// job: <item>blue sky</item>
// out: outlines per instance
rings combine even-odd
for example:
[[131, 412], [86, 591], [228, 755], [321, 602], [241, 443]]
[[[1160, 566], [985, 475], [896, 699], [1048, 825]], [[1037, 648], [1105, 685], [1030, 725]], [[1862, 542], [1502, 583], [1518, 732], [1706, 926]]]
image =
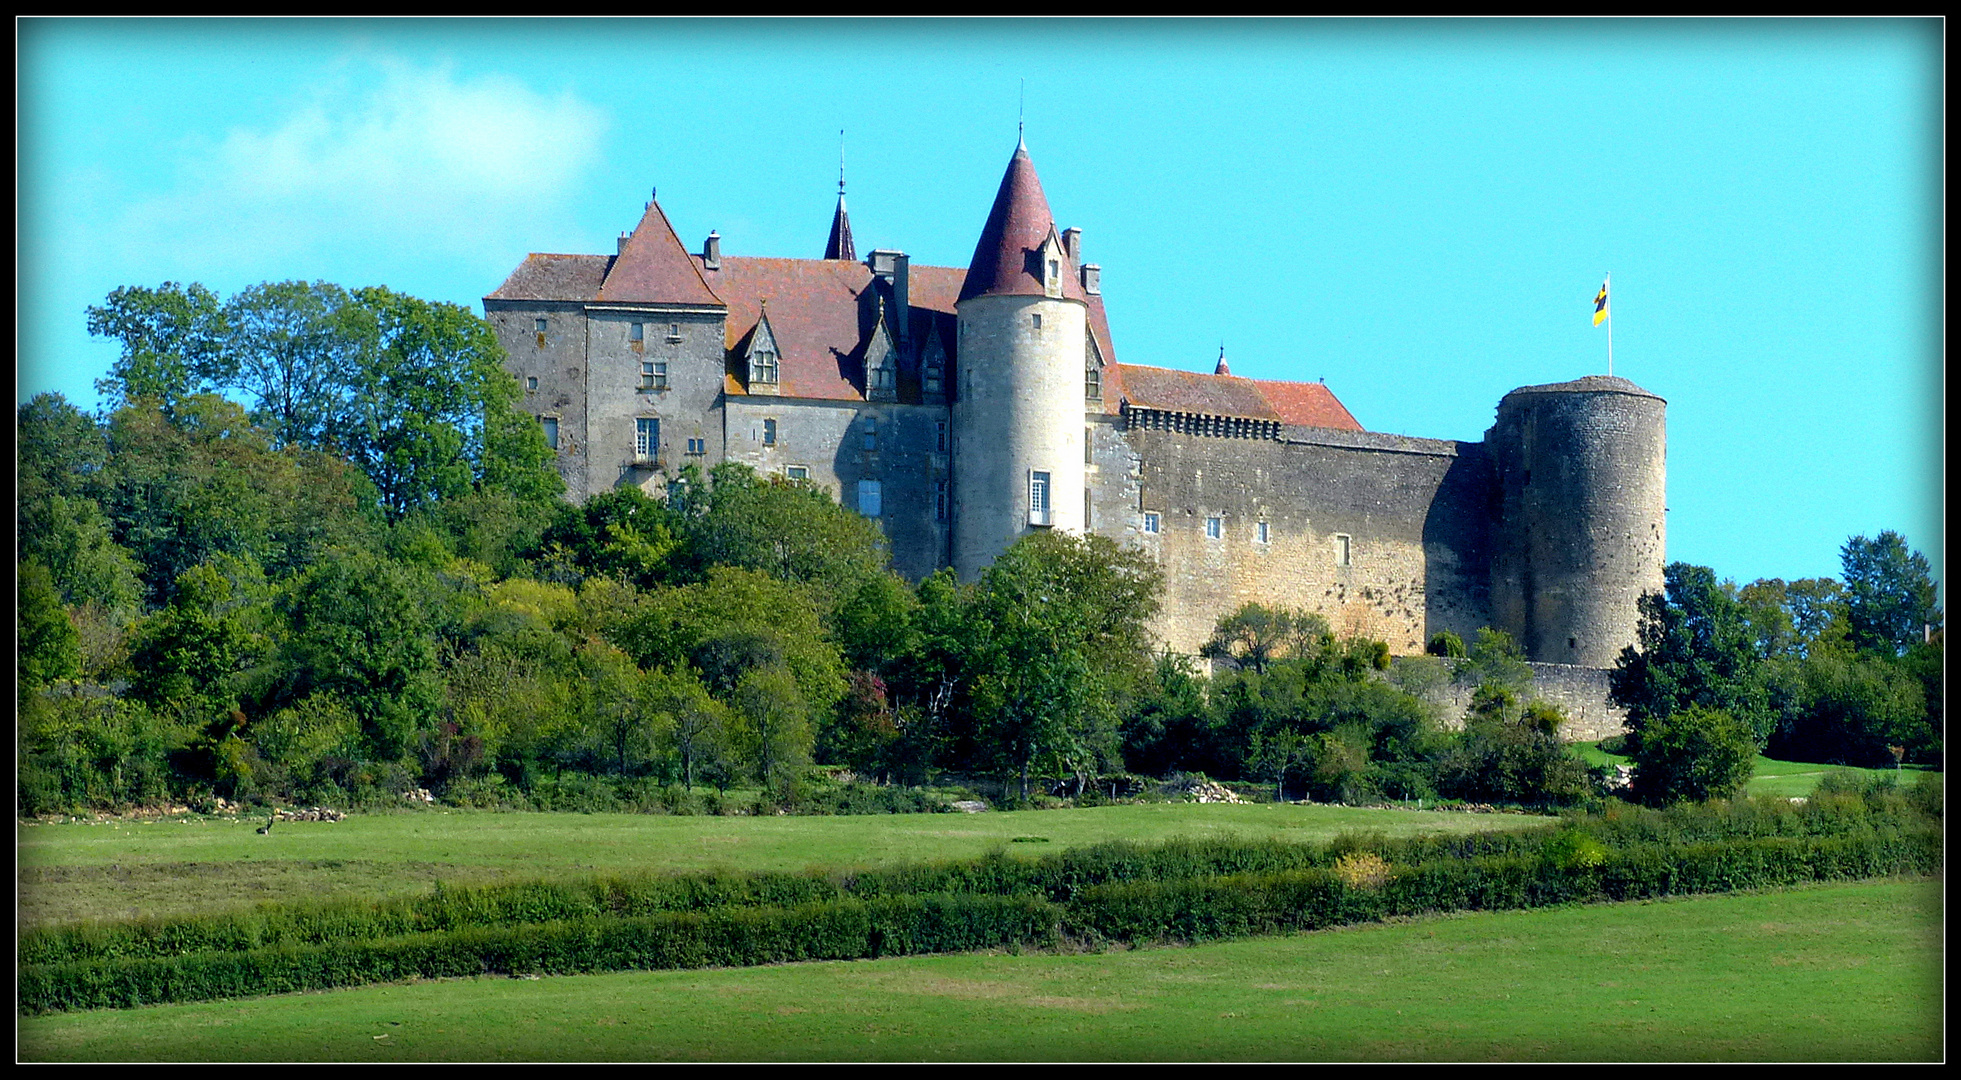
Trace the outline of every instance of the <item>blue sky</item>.
[[1222, 341], [1237, 375], [1325, 381], [1369, 429], [1476, 441], [1508, 389], [1604, 371], [1606, 340], [1589, 315], [1603, 271], [1615, 274], [1614, 371], [1669, 399], [1669, 555], [1738, 579], [1835, 575], [1845, 538], [1892, 528], [1944, 566], [1942, 25], [1936, 21], [732, 22], [26, 20], [19, 26], [19, 400], [50, 389], [88, 406], [115, 350], [85, 333], [85, 309], [120, 285], [196, 280], [227, 294], [262, 280], [313, 279], [392, 288], [475, 307], [529, 251], [606, 252], [653, 189], [688, 244], [717, 229], [729, 254], [819, 256], [835, 190], [838, 130], [844, 128], [858, 248], [899, 247], [924, 264], [965, 266], [1014, 141], [1017, 95], [1026, 79], [1027, 141], [1060, 224], [1082, 227], [1087, 258], [1100, 264], [1117, 350], [1125, 362], [1209, 370]]

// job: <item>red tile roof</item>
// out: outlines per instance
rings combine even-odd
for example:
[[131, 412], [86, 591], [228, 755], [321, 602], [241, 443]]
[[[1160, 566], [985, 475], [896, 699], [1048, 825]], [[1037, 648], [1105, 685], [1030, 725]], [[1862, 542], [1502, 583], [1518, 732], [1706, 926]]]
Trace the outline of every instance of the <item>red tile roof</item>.
[[[963, 300], [985, 295], [1046, 295], [1037, 252], [1055, 230], [1053, 217], [1026, 148], [1018, 146], [1010, 161], [975, 250], [958, 299]], [[1086, 300], [1074, 261], [1062, 251], [1062, 294], [1065, 298]]]
[[1171, 369], [1126, 365], [1122, 368], [1123, 398], [1133, 405], [1162, 411], [1273, 420], [1281, 419], [1252, 380]]
[[1252, 380], [1287, 425], [1357, 431], [1365, 430], [1324, 384], [1263, 380]]
[[503, 300], [591, 301], [599, 291], [612, 260], [609, 256], [531, 253], [499, 288], [485, 298]]
[[1120, 402], [1160, 411], [1272, 420], [1288, 425], [1359, 431], [1365, 430], [1323, 384], [1263, 380], [1134, 365], [1112, 365], [1104, 371], [1103, 392], [1106, 411], [1114, 412]]
[[[818, 399], [863, 400], [863, 348], [870, 339], [878, 308], [875, 297], [866, 295], [872, 284], [872, 273], [864, 263], [836, 260], [724, 257], [718, 270], [704, 270], [704, 277], [728, 306], [727, 347], [739, 357], [760, 319], [763, 303], [767, 301], [771, 327], [781, 350], [778, 387], [782, 395]], [[952, 323], [954, 298], [958, 295], [962, 272], [956, 268], [910, 266], [909, 289], [914, 321], [912, 332], [922, 345], [930, 319], [940, 317], [942, 343], [951, 353], [956, 341]]]
[[718, 306], [723, 302], [706, 283], [700, 269], [678, 237], [656, 201], [650, 201], [642, 219], [611, 268], [595, 299], [599, 302], [634, 303], [661, 303]]

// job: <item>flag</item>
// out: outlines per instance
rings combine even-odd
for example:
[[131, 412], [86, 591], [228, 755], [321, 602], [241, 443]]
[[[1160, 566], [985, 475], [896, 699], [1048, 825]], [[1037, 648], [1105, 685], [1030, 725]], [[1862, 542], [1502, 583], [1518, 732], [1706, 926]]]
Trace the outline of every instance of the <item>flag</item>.
[[1609, 292], [1608, 282], [1604, 282], [1595, 299], [1595, 310], [1593, 318], [1593, 325], [1597, 326], [1608, 316]]

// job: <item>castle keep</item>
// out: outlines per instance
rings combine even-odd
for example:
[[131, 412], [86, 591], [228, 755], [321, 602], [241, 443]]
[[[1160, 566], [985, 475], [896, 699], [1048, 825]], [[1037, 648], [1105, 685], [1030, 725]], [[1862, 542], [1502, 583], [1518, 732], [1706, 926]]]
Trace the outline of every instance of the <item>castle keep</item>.
[[1596, 376], [1510, 392], [1480, 443], [1367, 432], [1323, 385], [1237, 378], [1221, 357], [1212, 375], [1120, 363], [1103, 305], [1098, 265], [1085, 262], [1080, 230], [1057, 229], [1026, 148], [1016, 148], [967, 268], [916, 266], [899, 250], [856, 255], [841, 189], [823, 259], [724, 256], [716, 233], [689, 252], [654, 201], [614, 255], [531, 254], [484, 303], [575, 500], [628, 484], [659, 494], [684, 465], [732, 461], [820, 485], [884, 528], [897, 569], [915, 580], [948, 565], [970, 580], [1016, 538], [1044, 528], [1091, 532], [1150, 551], [1167, 573], [1160, 637], [1175, 651], [1196, 653], [1219, 618], [1249, 601], [1322, 613], [1338, 632], [1382, 638], [1396, 654], [1421, 652], [1430, 634], [1495, 626], [1514, 634], [1547, 677], [1591, 701], [1619, 651], [1635, 639], [1638, 596], [1661, 589], [1665, 534], [1664, 401], [1624, 379]]

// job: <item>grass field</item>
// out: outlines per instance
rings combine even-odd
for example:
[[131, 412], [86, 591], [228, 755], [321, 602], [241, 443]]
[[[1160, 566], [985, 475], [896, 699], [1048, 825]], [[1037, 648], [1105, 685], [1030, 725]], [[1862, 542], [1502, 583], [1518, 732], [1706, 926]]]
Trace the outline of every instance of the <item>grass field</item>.
[[252, 1000], [20, 1018], [17, 1050], [23, 1060], [1395, 1060], [1937, 1060], [1942, 1057], [1942, 886], [1932, 881], [1887, 881], [1645, 903], [1452, 916], [1223, 944], [1077, 955], [973, 955], [557, 978], [456, 980]]
[[[1778, 760], [1757, 755], [1753, 778], [1746, 787], [1746, 795], [1753, 796], [1805, 797], [1812, 792], [1821, 778], [1829, 772], [1840, 771], [1866, 776], [1897, 775], [1902, 783], [1911, 783], [1917, 774], [1927, 770], [1922, 766], [1909, 767], [1904, 770], [1854, 768]], [[1632, 758], [1606, 752], [1593, 743], [1580, 743], [1573, 747], [1589, 765], [1632, 764]]]
[[818, 817], [726, 817], [423, 811], [351, 816], [339, 823], [282, 822], [268, 835], [257, 835], [258, 818], [189, 818], [148, 822], [121, 820], [17, 825], [20, 924], [184, 914], [262, 901], [327, 896], [386, 896], [421, 891], [438, 879], [454, 883], [652, 870], [845, 868], [981, 854], [998, 844], [1032, 852], [1119, 838], [1144, 842], [1221, 833], [1319, 843], [1351, 829], [1398, 835], [1523, 827], [1543, 820], [1519, 815], [1482, 815], [1294, 805], [1152, 804], [1044, 811]]

